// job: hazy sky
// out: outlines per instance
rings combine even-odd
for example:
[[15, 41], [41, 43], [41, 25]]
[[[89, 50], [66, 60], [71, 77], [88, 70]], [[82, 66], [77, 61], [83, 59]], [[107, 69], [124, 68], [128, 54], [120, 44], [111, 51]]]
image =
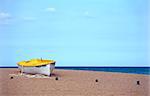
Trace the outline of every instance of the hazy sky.
[[150, 66], [148, 63], [148, 31], [147, 26], [148, 10], [148, 0], [0, 0], [0, 66], [16, 66], [17, 61], [28, 60], [34, 58], [54, 59], [57, 63], [55, 64], [58, 66]]

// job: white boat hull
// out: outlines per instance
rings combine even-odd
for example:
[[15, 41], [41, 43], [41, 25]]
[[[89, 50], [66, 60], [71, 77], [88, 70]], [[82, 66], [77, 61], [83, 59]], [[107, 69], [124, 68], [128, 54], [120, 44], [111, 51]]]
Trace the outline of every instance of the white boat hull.
[[52, 72], [55, 68], [55, 65], [53, 64], [47, 64], [49, 65], [39, 66], [30, 67], [22, 66], [18, 65], [19, 70], [24, 73], [37, 74], [41, 74], [51, 76]]

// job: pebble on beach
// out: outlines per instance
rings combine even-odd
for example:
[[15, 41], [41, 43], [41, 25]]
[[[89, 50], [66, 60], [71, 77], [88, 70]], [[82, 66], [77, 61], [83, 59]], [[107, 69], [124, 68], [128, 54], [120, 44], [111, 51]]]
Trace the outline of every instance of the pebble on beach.
[[10, 77], [10, 79], [13, 79], [13, 77]]
[[137, 85], [140, 85], [140, 81], [137, 81]]
[[96, 79], [95, 82], [98, 82], [98, 79]]
[[56, 77], [55, 80], [58, 80], [58, 77]]

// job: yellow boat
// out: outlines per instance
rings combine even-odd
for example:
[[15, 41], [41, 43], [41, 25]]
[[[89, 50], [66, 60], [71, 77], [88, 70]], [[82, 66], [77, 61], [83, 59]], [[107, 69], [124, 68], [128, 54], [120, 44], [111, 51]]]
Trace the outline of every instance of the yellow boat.
[[25, 73], [38, 74], [42, 74], [50, 76], [52, 72], [55, 68], [55, 63], [57, 63], [53, 60], [49, 60], [37, 59], [32, 59], [28, 61], [22, 61], [17, 63], [19, 70], [23, 73], [24, 72]]

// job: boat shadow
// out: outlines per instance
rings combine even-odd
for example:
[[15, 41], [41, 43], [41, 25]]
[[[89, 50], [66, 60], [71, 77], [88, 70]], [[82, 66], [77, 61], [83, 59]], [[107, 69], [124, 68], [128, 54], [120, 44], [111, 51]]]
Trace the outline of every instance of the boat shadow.
[[61, 75], [56, 73], [52, 73], [51, 76], [52, 77], [61, 77]]

